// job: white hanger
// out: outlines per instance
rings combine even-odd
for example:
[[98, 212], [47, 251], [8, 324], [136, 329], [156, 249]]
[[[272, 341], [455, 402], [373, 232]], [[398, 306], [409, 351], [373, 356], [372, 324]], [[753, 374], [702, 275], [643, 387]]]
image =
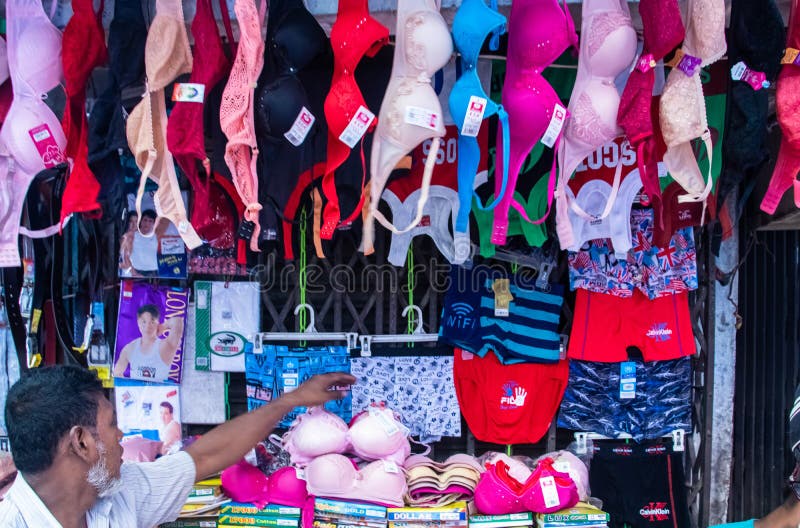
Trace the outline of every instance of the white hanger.
[[[634, 438], [630, 434], [622, 433], [614, 438], [595, 433], [581, 432], [576, 432], [574, 435], [577, 445], [576, 450], [578, 454], [585, 454], [588, 450], [587, 440], [611, 440], [630, 439]], [[673, 452], [683, 452], [685, 449], [685, 431], [682, 429], [677, 429], [672, 431], [670, 435], [663, 435], [661, 438], [673, 439]]]
[[417, 322], [415, 330], [410, 334], [367, 335], [362, 335], [358, 337], [361, 345], [361, 357], [371, 356], [371, 343], [406, 343], [429, 342], [437, 342], [439, 337], [438, 334], [424, 333], [422, 318], [423, 313], [420, 307], [412, 304], [406, 307], [402, 312], [401, 316], [406, 317], [409, 311], [414, 310]]
[[301, 332], [262, 332], [255, 335], [253, 339], [254, 345], [254, 354], [261, 354], [263, 343], [279, 341], [346, 341], [348, 350], [352, 350], [356, 347], [358, 335], [353, 332], [317, 332], [315, 325], [315, 313], [313, 307], [306, 303], [301, 303], [294, 310], [295, 316], [304, 308], [308, 311], [309, 317], [309, 324], [305, 331]]

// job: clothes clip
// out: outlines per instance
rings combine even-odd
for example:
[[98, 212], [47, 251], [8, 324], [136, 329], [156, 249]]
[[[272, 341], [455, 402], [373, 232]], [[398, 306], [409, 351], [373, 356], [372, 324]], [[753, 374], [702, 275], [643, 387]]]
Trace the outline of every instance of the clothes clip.
[[576, 432], [574, 436], [577, 443], [576, 450], [576, 454], [586, 454], [588, 451], [587, 441], [588, 439], [588, 434], [584, 432]]
[[769, 88], [770, 82], [766, 80], [766, 76], [765, 73], [752, 70], [746, 66], [744, 62], [740, 61], [731, 68], [731, 76], [734, 81], [743, 81], [749, 84], [754, 90], [758, 90], [762, 88]]
[[635, 68], [644, 73], [654, 68], [657, 64], [652, 54], [648, 53], [641, 56], [638, 61]]
[[253, 353], [256, 354], [262, 354], [263, 352], [263, 346], [262, 339], [260, 334], [255, 334], [252, 339], [253, 345]]
[[685, 434], [683, 429], [677, 429], [672, 432], [673, 448], [673, 452], [681, 452], [685, 451]]

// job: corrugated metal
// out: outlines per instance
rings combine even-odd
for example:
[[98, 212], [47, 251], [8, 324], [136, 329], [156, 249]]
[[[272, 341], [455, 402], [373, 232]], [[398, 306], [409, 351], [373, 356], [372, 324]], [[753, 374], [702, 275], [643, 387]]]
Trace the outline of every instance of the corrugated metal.
[[[738, 339], [737, 354], [734, 423], [734, 459], [730, 509], [730, 519], [744, 519], [762, 516], [784, 501], [786, 489], [784, 483], [794, 464], [788, 444], [788, 430], [787, 417], [791, 404], [800, 366], [800, 332], [797, 327], [800, 316], [800, 231], [768, 232], [754, 233], [755, 241], [741, 268], [739, 310], [745, 320]], [[746, 253], [751, 237], [742, 237], [742, 254]]]

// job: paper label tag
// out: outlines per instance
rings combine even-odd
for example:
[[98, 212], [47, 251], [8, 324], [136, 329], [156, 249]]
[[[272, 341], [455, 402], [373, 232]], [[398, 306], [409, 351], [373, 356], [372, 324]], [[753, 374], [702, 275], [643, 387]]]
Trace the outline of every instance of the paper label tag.
[[556, 103], [554, 107], [550, 122], [541, 140], [542, 144], [550, 148], [554, 146], [555, 142], [559, 136], [563, 127], [566, 117], [567, 112], [565, 107], [559, 103]]
[[800, 50], [793, 48], [787, 48], [781, 60], [781, 64], [798, 64], [798, 61], [800, 61]]
[[315, 117], [306, 107], [302, 107], [290, 130], [285, 133], [284, 136], [292, 145], [297, 146], [302, 145], [315, 121]]
[[741, 80], [744, 76], [747, 68], [744, 62], [740, 61], [734, 65], [731, 69], [731, 75], [732, 79], [737, 81]]
[[355, 114], [339, 137], [339, 140], [350, 148], [354, 148], [369, 128], [375, 117], [371, 111], [362, 105], [358, 109]]
[[432, 130], [437, 130], [440, 124], [441, 116], [435, 112], [432, 111], [425, 108], [413, 106], [407, 106], [405, 114], [405, 122], [411, 124]]
[[373, 406], [371, 406], [368, 411], [370, 415], [376, 417], [379, 421], [388, 437], [396, 434], [400, 430], [392, 416], [389, 416], [391, 411]]
[[204, 103], [205, 85], [198, 83], [175, 83], [172, 96], [172, 101], [179, 102], [187, 102]]
[[387, 473], [395, 474], [399, 474], [399, 469], [397, 465], [394, 461], [388, 460], [383, 460], [384, 471]]
[[510, 302], [514, 299], [510, 292], [510, 283], [509, 279], [495, 279], [492, 286], [495, 296], [495, 316], [500, 317], [509, 317]]
[[553, 466], [556, 471], [563, 473], [569, 473], [570, 468], [570, 464], [565, 461], [561, 460], [556, 462], [555, 462]]
[[560, 502], [554, 478], [551, 475], [540, 479], [539, 481], [545, 503], [545, 505], [548, 509], [559, 506]]
[[620, 365], [620, 399], [634, 399], [636, 395], [636, 363], [632, 362], [622, 362]]
[[471, 95], [461, 131], [462, 136], [477, 137], [482, 123], [487, 103], [487, 99], [479, 96]]
[[29, 130], [28, 132], [46, 168], [51, 168], [65, 161], [64, 154], [59, 147], [51, 131], [50, 127], [46, 124], [42, 124]]

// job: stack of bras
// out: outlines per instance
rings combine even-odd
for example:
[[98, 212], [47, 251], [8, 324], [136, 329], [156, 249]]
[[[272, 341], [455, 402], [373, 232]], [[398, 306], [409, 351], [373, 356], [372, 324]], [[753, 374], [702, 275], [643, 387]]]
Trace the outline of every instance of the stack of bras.
[[432, 460], [426, 456], [420, 455], [412, 455], [405, 462], [406, 477], [408, 488], [405, 500], [408, 505], [414, 507], [433, 507], [442, 506], [453, 502], [472, 499], [476, 487], [479, 481], [483, 468], [474, 457], [464, 454], [457, 454], [450, 457], [441, 463]]
[[[367, 410], [353, 418], [349, 427], [342, 419], [318, 406], [298, 417], [282, 440], [282, 446], [290, 454], [292, 463], [304, 468], [308, 492], [319, 497], [358, 500], [393, 506], [403, 506], [403, 498], [407, 490], [406, 480], [402, 467], [411, 452], [407, 429], [396, 414], [382, 405], [374, 404]], [[354, 453], [360, 460], [372, 461], [361, 467], [343, 453]]]

